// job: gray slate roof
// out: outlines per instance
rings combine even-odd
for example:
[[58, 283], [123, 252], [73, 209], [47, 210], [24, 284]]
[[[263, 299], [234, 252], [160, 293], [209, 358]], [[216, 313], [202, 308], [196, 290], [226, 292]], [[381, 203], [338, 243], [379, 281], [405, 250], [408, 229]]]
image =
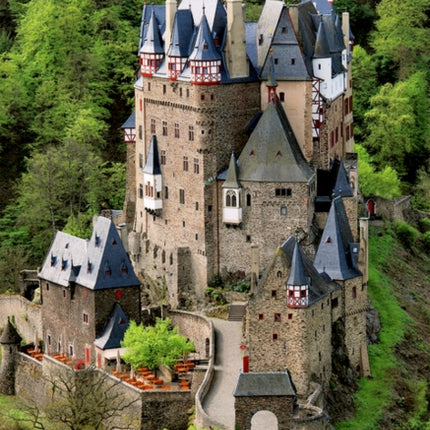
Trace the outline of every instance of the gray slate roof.
[[330, 50], [325, 29], [324, 23], [321, 19], [321, 21], [319, 25], [315, 44], [314, 55], [315, 58], [325, 58], [330, 57]]
[[125, 332], [129, 326], [129, 322], [127, 317], [119, 304], [120, 303], [115, 303], [112, 311], [106, 323], [101, 335], [94, 341], [94, 345], [103, 350], [107, 349], [120, 348], [121, 346], [121, 341], [123, 340]]
[[143, 43], [140, 49], [140, 52], [149, 53], [155, 53], [160, 54], [164, 53], [162, 37], [161, 36], [158, 21], [156, 17], [154, 9], [152, 9], [151, 16], [148, 25], [146, 33], [143, 40]]
[[354, 243], [348, 220], [341, 197], [336, 197], [332, 202], [326, 223], [318, 249], [315, 257], [314, 264], [317, 269], [320, 273], [324, 272], [334, 280], [347, 280], [361, 275], [357, 265], [359, 248], [359, 244]]
[[152, 135], [151, 141], [147, 159], [142, 172], [155, 175], [161, 174], [161, 168], [159, 159], [158, 148], [157, 140], [155, 135]]
[[296, 241], [294, 248], [291, 264], [289, 277], [287, 281], [287, 285], [298, 286], [303, 286], [308, 284], [309, 282], [308, 278], [305, 273], [302, 255], [300, 248]]
[[295, 391], [293, 387], [288, 373], [284, 372], [252, 372], [248, 373], [240, 373], [235, 390], [233, 394], [235, 397], [252, 396], [295, 396]]
[[351, 197], [354, 195], [349, 181], [347, 173], [344, 166], [343, 162], [340, 162], [337, 173], [335, 185], [333, 189], [333, 196]]
[[140, 285], [114, 224], [109, 219], [102, 217], [97, 217], [90, 240], [86, 240], [58, 231], [39, 273], [39, 278], [67, 288], [72, 282], [92, 290], [127, 287]]
[[190, 60], [220, 60], [221, 56], [216, 49], [214, 41], [208, 23], [207, 19], [205, 14], [203, 14], [199, 27], [193, 51], [189, 57]]
[[[297, 251], [300, 255], [302, 267], [293, 267], [293, 258], [297, 243], [294, 237], [291, 236], [282, 244], [281, 249], [289, 265], [291, 270], [296, 270], [298, 277], [302, 278], [297, 280], [297, 282], [302, 282], [304, 277], [309, 287], [309, 306], [310, 306], [328, 294], [340, 288], [340, 286], [332, 281], [326, 276], [318, 273], [317, 268], [301, 249], [300, 246], [297, 246]], [[290, 284], [293, 285], [305, 285], [303, 284]], [[288, 283], [290, 285], [289, 280]]]
[[20, 344], [22, 339], [15, 328], [10, 321], [9, 317], [8, 317], [6, 325], [0, 338], [0, 344], [11, 344], [18, 345]]
[[176, 14], [172, 32], [172, 37], [168, 53], [169, 56], [188, 57], [191, 51], [192, 47], [192, 43], [194, 31], [194, 26], [192, 12], [188, 9], [183, 10], [178, 10]]
[[142, 12], [141, 24], [140, 29], [140, 36], [138, 50], [138, 55], [144, 42], [149, 27], [149, 23], [153, 12], [155, 13], [156, 21], [159, 27], [159, 34], [164, 34], [165, 26], [165, 5], [153, 5], [155, 4], [148, 5], [144, 4]]
[[310, 2], [314, 3], [313, 4], [316, 8], [319, 13], [324, 14], [331, 14], [333, 10], [333, 6], [327, 1], [329, 0], [302, 0], [301, 3]]
[[239, 157], [238, 162], [239, 167], [238, 174], [239, 182], [246, 181], [269, 182], [308, 182], [315, 173], [304, 157], [287, 118], [280, 102], [276, 104], [270, 103], [267, 107], [246, 144]]
[[135, 128], [135, 111], [133, 111], [127, 119], [122, 125], [121, 127], [122, 129], [127, 128]]
[[226, 179], [222, 186], [224, 188], [240, 188], [240, 186], [237, 177], [237, 164], [235, 155], [232, 153], [229, 164], [229, 166]]

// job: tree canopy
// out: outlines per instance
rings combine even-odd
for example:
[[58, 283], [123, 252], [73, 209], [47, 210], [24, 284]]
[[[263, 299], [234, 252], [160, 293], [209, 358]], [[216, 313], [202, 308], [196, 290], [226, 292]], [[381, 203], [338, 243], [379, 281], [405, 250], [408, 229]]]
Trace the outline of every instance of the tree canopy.
[[182, 359], [194, 349], [193, 342], [178, 333], [178, 327], [172, 327], [170, 319], [165, 319], [157, 318], [155, 326], [149, 326], [137, 325], [134, 321], [130, 321], [130, 325], [125, 334], [121, 345], [127, 349], [123, 357], [124, 361], [129, 364], [135, 369], [145, 365], [148, 369], [152, 370], [161, 365], [171, 366], [180, 359]]

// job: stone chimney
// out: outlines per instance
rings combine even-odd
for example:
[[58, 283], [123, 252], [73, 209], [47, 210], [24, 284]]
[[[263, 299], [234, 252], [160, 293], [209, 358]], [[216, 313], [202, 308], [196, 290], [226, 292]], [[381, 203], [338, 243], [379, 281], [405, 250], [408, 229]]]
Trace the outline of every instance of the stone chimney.
[[242, 0], [227, 0], [227, 36], [225, 52], [226, 52], [227, 66], [230, 77], [233, 78], [247, 77], [249, 74], [249, 65], [246, 53], [246, 45], [245, 28], [243, 19], [242, 4]]
[[349, 13], [347, 12], [343, 12], [342, 15], [342, 29], [344, 40], [345, 48], [346, 46], [346, 52], [348, 56], [351, 52], [350, 45], [350, 28]]

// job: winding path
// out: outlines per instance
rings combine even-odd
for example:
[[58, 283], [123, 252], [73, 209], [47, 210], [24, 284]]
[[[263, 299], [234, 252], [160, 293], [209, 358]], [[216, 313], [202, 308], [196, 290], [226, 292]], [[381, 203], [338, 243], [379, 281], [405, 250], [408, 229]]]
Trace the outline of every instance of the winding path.
[[215, 371], [210, 390], [204, 400], [203, 405], [204, 410], [208, 415], [224, 425], [223, 430], [234, 430], [234, 400], [233, 393], [235, 389], [238, 377], [242, 369], [242, 354], [240, 347], [242, 336], [242, 322], [227, 321], [213, 318], [212, 320], [215, 330]]

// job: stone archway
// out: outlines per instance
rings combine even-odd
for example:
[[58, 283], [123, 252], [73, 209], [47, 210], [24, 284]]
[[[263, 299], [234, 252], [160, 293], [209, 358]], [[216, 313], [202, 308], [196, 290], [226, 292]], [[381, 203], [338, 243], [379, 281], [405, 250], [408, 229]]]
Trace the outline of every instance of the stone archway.
[[276, 416], [273, 412], [266, 410], [262, 410], [253, 415], [251, 422], [251, 430], [278, 430], [278, 420]]

